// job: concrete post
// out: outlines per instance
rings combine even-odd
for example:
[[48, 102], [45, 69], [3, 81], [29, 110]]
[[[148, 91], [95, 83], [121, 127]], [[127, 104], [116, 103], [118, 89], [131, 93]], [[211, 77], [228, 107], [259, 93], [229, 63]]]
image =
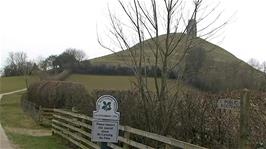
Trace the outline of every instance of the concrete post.
[[249, 137], [248, 123], [249, 115], [249, 104], [250, 106], [249, 99], [249, 90], [244, 88], [243, 93], [240, 103], [240, 149], [248, 149], [250, 148]]

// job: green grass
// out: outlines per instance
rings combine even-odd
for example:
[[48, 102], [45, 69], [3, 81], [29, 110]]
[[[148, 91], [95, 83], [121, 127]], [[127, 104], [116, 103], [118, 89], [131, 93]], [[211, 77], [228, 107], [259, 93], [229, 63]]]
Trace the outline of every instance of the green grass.
[[20, 106], [20, 100], [21, 94], [12, 94], [3, 97], [0, 106], [0, 120], [1, 124], [5, 127], [5, 126], [19, 128], [38, 129], [42, 128], [41, 127], [31, 119], [31, 117], [25, 114], [22, 110]]
[[[87, 75], [73, 74], [67, 78], [66, 81], [69, 81], [78, 82], [84, 85], [89, 92], [95, 89], [114, 90], [125, 90], [134, 89], [134, 83], [136, 80], [134, 76], [116, 76], [98, 75]], [[152, 78], [148, 78], [148, 83], [150, 87], [151, 90], [155, 89], [154, 83]]]
[[[214, 91], [221, 91], [229, 89], [234, 89], [245, 88], [254, 89], [265, 90], [266, 79], [264, 73], [256, 70], [246, 63], [224, 49], [201, 38], [197, 38], [192, 42], [190, 46], [195, 46], [196, 50], [199, 48], [203, 50], [201, 53], [202, 55], [200, 62], [203, 64], [199, 65], [196, 64], [200, 63], [194, 60], [197, 60], [199, 55], [196, 55], [190, 59], [189, 56], [190, 52], [185, 53], [187, 47], [189, 42], [185, 40], [187, 36], [182, 36], [182, 40], [179, 42], [177, 41], [181, 38], [181, 34], [177, 33], [178, 34], [171, 34], [170, 38], [171, 37], [176, 37], [172, 40], [174, 44], [179, 43], [175, 48], [173, 53], [169, 55], [168, 60], [168, 64], [169, 68], [170, 68], [179, 62], [178, 69], [181, 73], [183, 78], [189, 82], [189, 80], [198, 80], [189, 84], [195, 86], [205, 90]], [[134, 57], [136, 61], [139, 61], [140, 50], [138, 44], [131, 47], [130, 50], [125, 50], [97, 58], [91, 59], [90, 62], [96, 65], [102, 64], [112, 66], [123, 66], [134, 65], [131, 61], [132, 57], [129, 51], [134, 51]], [[143, 55], [146, 60], [142, 62], [148, 62], [147, 65], [154, 65], [156, 60], [153, 53], [157, 50], [154, 42], [150, 39], [144, 41], [142, 45], [143, 49]], [[165, 50], [165, 44], [166, 36], [162, 35], [158, 37], [158, 41], [162, 49]], [[162, 60], [160, 55], [158, 59], [158, 64], [162, 67]], [[180, 59], [184, 54], [186, 55], [182, 62]], [[182, 70], [186, 70], [185, 68], [190, 71], [186, 71], [182, 74]], [[192, 74], [194, 78], [190, 75]]]
[[55, 136], [43, 136], [39, 137], [24, 135], [13, 133], [7, 133], [8, 137], [14, 142], [17, 144], [19, 144], [19, 147], [23, 149], [66, 149], [66, 146], [64, 145], [62, 145], [62, 140], [58, 138]]
[[[135, 88], [134, 83], [136, 80], [137, 79], [133, 76], [117, 76], [97, 75], [87, 75], [73, 74], [67, 78], [66, 81], [68, 81], [77, 82], [82, 84], [86, 87], [87, 91], [91, 92], [91, 91], [95, 89], [114, 90], [131, 90]], [[182, 83], [175, 80], [168, 80], [169, 82], [169, 87], [173, 89], [176, 87], [188, 88], [192, 88], [189, 86], [185, 85]], [[150, 90], [155, 90], [155, 87], [153, 78], [148, 78], [148, 85]]]
[[20, 132], [15, 131], [11, 131], [12, 129], [35, 130], [47, 130], [47, 128], [44, 128], [39, 125], [23, 112], [20, 106], [20, 102], [21, 94], [11, 94], [13, 95], [8, 95], [3, 97], [1, 102], [0, 105], [0, 121], [7, 134], [8, 137], [11, 141], [13, 143], [17, 146], [22, 149], [65, 149], [67, 148], [58, 137], [54, 136], [32, 136], [28, 134], [23, 134]]
[[[24, 76], [15, 76], [13, 77], [1, 77], [0, 80], [0, 93], [4, 93], [17, 90], [22, 89], [26, 87]], [[29, 83], [31, 83], [38, 80], [38, 77], [36, 76], [30, 76], [29, 79]]]
[[[228, 52], [224, 49], [203, 39], [199, 38], [195, 38], [197, 39], [194, 39], [190, 46], [194, 45], [198, 47], [202, 47], [205, 51], [208, 57], [215, 61], [223, 62], [227, 63], [234, 62], [239, 62], [240, 60], [235, 57], [235, 56]], [[116, 66], [118, 65], [122, 66], [126, 66], [125, 64], [130, 62], [131, 58], [129, 50], [125, 50], [123, 51], [119, 51], [119, 52], [96, 58], [95, 58], [91, 60], [92, 64], [99, 64], [112, 65]], [[183, 54], [188, 45], [186, 38], [186, 36], [183, 36], [179, 33], [176, 34], [172, 34], [171, 38], [172, 37], [174, 37], [174, 42], [172, 43], [176, 44], [178, 41], [179, 43], [177, 47], [176, 47], [174, 51], [169, 58], [169, 64], [171, 64], [175, 65], [180, 58]], [[156, 46], [152, 46], [155, 44], [152, 40], [148, 39], [143, 42], [143, 44], [144, 54], [146, 59], [149, 59], [151, 65], [153, 65], [155, 61], [155, 58], [153, 53], [155, 50]], [[159, 44], [163, 47], [164, 50], [165, 45], [166, 35], [162, 35], [158, 37]], [[131, 51], [135, 51], [137, 55], [134, 57], [138, 59], [139, 55], [139, 50], [137, 45], [135, 45], [131, 47]], [[161, 62], [160, 58], [159, 60], [159, 64]], [[181, 41], [180, 40], [179, 42], [180, 38], [182, 38]]]
[[69, 81], [78, 82], [84, 85], [88, 91], [92, 91], [94, 89], [104, 89], [125, 90], [130, 89], [132, 85], [132, 82], [135, 80], [133, 76], [113, 76], [95, 75], [85, 75], [73, 74], [66, 79], [66, 81]]

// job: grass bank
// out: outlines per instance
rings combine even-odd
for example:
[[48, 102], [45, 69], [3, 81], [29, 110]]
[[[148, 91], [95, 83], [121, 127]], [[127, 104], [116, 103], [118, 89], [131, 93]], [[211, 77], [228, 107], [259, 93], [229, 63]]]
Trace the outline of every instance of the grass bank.
[[19, 147], [17, 148], [26, 149], [67, 149], [67, 147], [63, 144], [61, 139], [55, 136], [47, 135], [47, 134], [50, 130], [47, 129], [40, 126], [28, 116], [23, 112], [20, 106], [20, 100], [21, 94], [11, 94], [13, 95], [8, 95], [3, 97], [1, 102], [0, 105], [0, 121], [6, 132], [8, 137], [14, 145]]
[[66, 81], [69, 81], [78, 82], [84, 85], [88, 91], [93, 91], [91, 90], [97, 89], [122, 90], [126, 90], [131, 88], [132, 86], [132, 84], [135, 79], [133, 76], [116, 76], [98, 75], [87, 75], [73, 74], [67, 78]]
[[[90, 92], [95, 89], [114, 90], [130, 90], [135, 88], [134, 82], [135, 84], [136, 82], [136, 78], [133, 76], [126, 76], [98, 75], [86, 75], [76, 74], [72, 74], [65, 80], [68, 81], [78, 82], [84, 85], [89, 92]], [[178, 83], [177, 81], [173, 79], [169, 79], [168, 82], [169, 88], [174, 89], [178, 87], [187, 88], [192, 88], [189, 86], [185, 85], [181, 82], [179, 81]], [[154, 78], [148, 78], [147, 81], [148, 85], [150, 90], [155, 90]], [[160, 80], [159, 83], [160, 85]]]
[[[26, 88], [26, 85], [24, 76], [15, 76], [11, 77], [1, 77], [0, 80], [0, 93], [4, 93], [13, 91], [21, 89]], [[31, 83], [38, 80], [39, 79], [38, 76], [30, 76], [29, 79], [29, 83]]]

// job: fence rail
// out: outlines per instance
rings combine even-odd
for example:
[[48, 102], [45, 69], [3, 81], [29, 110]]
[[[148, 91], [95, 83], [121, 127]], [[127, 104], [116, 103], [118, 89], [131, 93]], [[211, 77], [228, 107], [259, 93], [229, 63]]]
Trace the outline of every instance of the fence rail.
[[53, 109], [47, 108], [42, 108], [41, 106], [37, 106], [36, 104], [31, 102], [27, 100], [22, 98], [21, 101], [21, 106], [23, 111], [29, 115], [37, 122], [43, 125], [50, 126], [51, 126], [52, 122], [53, 114]]
[[[83, 149], [95, 148], [98, 149], [100, 148], [98, 144], [90, 141], [91, 140], [92, 118], [85, 115], [58, 109], [53, 110], [54, 113], [52, 123], [52, 129], [53, 133], [57, 134]], [[181, 141], [168, 137], [162, 136], [154, 133], [148, 132], [127, 126], [121, 126], [120, 124], [119, 128], [120, 132], [118, 137], [119, 143], [115, 144], [111, 143], [106, 144], [110, 147], [116, 149], [127, 149], [132, 147], [142, 149], [144, 148], [149, 149], [159, 148], [158, 147], [150, 144], [149, 145], [138, 142], [133, 139], [137, 137], [135, 136], [143, 137], [150, 140], [155, 141], [160, 144], [160, 148], [173, 148], [196, 149], [207, 149], [196, 145]], [[135, 137], [130, 137], [133, 135]]]
[[[82, 149], [89, 149], [91, 148], [100, 149], [99, 143], [91, 142], [92, 118], [88, 116], [81, 114], [60, 109], [55, 109], [43, 108], [35, 104], [24, 99], [22, 99], [21, 104], [23, 111], [30, 115], [33, 119], [41, 124], [44, 124], [52, 127], [53, 134], [57, 134]], [[128, 148], [149, 149], [162, 148], [169, 149], [173, 148], [192, 149], [207, 149], [202, 147], [175, 139], [170, 137], [167, 137], [153, 133], [126, 126], [119, 125], [119, 130], [118, 143], [110, 143], [106, 144], [111, 148], [116, 149], [130, 149]], [[135, 138], [148, 140], [153, 143], [144, 143], [139, 141]], [[159, 145], [159, 146], [154, 145], [156, 144]]]

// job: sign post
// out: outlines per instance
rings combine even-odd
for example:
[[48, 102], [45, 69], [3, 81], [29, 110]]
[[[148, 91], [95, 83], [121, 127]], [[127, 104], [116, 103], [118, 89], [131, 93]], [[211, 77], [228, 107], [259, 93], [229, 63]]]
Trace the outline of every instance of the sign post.
[[248, 126], [249, 112], [249, 91], [248, 89], [244, 89], [243, 94], [241, 99], [240, 116], [240, 149], [250, 149], [249, 136]]
[[107, 142], [112, 142], [116, 143], [118, 142], [119, 124], [120, 114], [118, 111], [117, 113], [118, 105], [117, 101], [113, 96], [109, 95], [103, 95], [97, 100], [96, 105], [96, 111], [93, 111], [92, 131], [92, 142], [102, 142], [101, 145], [101, 149], [105, 149], [109, 147], [107, 147]]
[[249, 113], [249, 105], [250, 107], [249, 98], [249, 91], [248, 89], [244, 89], [243, 92], [243, 94], [240, 100], [230, 99], [219, 99], [217, 105], [218, 109], [223, 110], [221, 109], [230, 110], [240, 109], [240, 141], [239, 148], [242, 149], [248, 149], [250, 148], [249, 135], [248, 125]]
[[232, 110], [239, 109], [240, 107], [240, 100], [235, 99], [231, 99], [228, 98], [224, 99], [219, 99], [217, 104], [218, 108], [219, 109], [223, 109]]

